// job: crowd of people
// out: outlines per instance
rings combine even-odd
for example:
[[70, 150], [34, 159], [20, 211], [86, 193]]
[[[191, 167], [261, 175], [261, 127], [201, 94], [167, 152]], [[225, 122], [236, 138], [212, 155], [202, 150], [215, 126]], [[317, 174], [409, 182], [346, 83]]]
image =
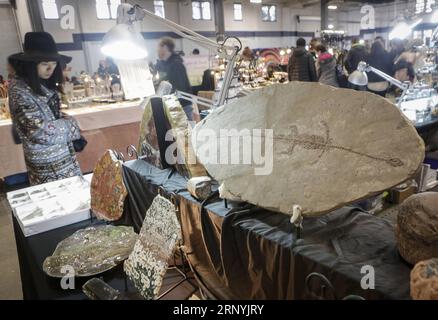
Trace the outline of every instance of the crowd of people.
[[390, 49], [388, 52], [385, 47], [385, 40], [381, 37], [376, 37], [369, 48], [357, 38], [353, 38], [350, 51], [338, 52], [334, 54], [330, 53], [326, 46], [320, 43], [315, 38], [311, 41], [307, 51], [305, 39], [299, 38], [296, 43], [296, 47], [290, 56], [287, 68], [289, 81], [297, 81], [318, 82], [336, 87], [343, 87], [360, 90], [366, 90], [385, 97], [390, 84], [376, 74], [368, 72], [368, 84], [364, 87], [358, 87], [348, 83], [347, 76], [357, 69], [359, 62], [364, 61], [373, 67], [386, 73], [401, 81], [409, 81], [413, 82], [415, 78], [415, 73], [414, 68], [419, 56], [417, 49], [421, 44], [418, 40], [414, 40], [407, 47], [404, 41], [397, 39], [390, 40]]

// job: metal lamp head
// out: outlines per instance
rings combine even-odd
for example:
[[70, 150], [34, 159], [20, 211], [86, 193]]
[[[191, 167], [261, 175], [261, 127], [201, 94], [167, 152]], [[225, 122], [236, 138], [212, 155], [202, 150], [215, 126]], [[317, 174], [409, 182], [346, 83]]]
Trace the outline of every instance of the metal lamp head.
[[104, 36], [101, 51], [105, 55], [120, 60], [136, 60], [145, 58], [148, 54], [144, 43], [144, 39], [140, 32], [136, 31], [133, 26], [134, 16], [128, 13], [130, 7], [125, 7], [126, 3], [119, 6], [118, 11], [117, 25], [115, 26]]
[[351, 83], [358, 86], [364, 86], [368, 84], [368, 78], [366, 72], [367, 65], [365, 62], [361, 61], [358, 65], [357, 70], [356, 70], [349, 75], [348, 80]]

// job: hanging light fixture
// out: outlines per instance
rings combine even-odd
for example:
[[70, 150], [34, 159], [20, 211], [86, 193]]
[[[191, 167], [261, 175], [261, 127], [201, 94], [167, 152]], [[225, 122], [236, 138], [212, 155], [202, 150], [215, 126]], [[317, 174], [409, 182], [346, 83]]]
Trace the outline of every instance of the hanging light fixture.
[[137, 60], [147, 57], [148, 53], [145, 47], [144, 39], [140, 32], [136, 31], [134, 27], [135, 18], [135, 14], [128, 11], [132, 8], [129, 6], [121, 5], [118, 7], [117, 24], [104, 36], [101, 51], [105, 55], [121, 60]]
[[400, 39], [404, 39], [408, 37], [411, 33], [414, 27], [421, 23], [422, 19], [421, 18], [416, 21], [410, 25], [409, 25], [404, 21], [398, 23], [389, 34], [389, 40], [396, 38]]

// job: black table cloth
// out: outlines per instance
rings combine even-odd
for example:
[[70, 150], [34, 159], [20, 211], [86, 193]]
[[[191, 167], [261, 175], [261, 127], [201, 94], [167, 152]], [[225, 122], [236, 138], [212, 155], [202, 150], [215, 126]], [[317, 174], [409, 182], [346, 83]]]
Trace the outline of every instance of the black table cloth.
[[[304, 219], [302, 239], [296, 239], [296, 231], [285, 215], [244, 204], [229, 203], [227, 208], [223, 199], [214, 198], [202, 205], [186, 191], [186, 179], [171, 169], [160, 170], [141, 160], [126, 162], [123, 167], [125, 182], [128, 190], [124, 223], [131, 223], [138, 229], [141, 225], [142, 218], [160, 186], [164, 186], [165, 192], [178, 194], [185, 251], [199, 281], [210, 294], [216, 298], [265, 299], [304, 299], [317, 297], [324, 279], [328, 280], [326, 298], [343, 298], [350, 295], [358, 295], [366, 299], [409, 299], [409, 277], [411, 267], [402, 260], [397, 251], [393, 226], [386, 220], [376, 217], [357, 208], [346, 207], [321, 217]], [[374, 268], [375, 289], [362, 289], [361, 282], [370, 266]]]
[[[192, 197], [186, 190], [186, 179], [171, 169], [160, 170], [141, 160], [125, 162], [123, 168], [125, 182], [129, 193], [125, 203], [124, 217], [116, 224], [132, 225], [137, 232], [141, 227], [144, 215], [161, 186], [164, 197], [174, 193], [179, 203], [179, 215], [183, 234], [184, 250], [200, 285], [210, 298], [237, 299], [303, 299], [316, 298], [320, 293], [322, 284], [326, 287], [325, 298], [343, 298], [348, 295], [358, 295], [366, 299], [409, 299], [409, 275], [411, 267], [402, 260], [397, 251], [393, 226], [386, 220], [376, 217], [357, 208], [347, 207], [318, 218], [304, 218], [302, 239], [296, 239], [296, 229], [291, 225], [287, 216], [249, 205], [230, 202], [226, 208], [224, 200], [214, 197], [202, 204]], [[24, 299], [86, 299], [80, 288], [87, 279], [76, 279], [76, 290], [60, 290], [59, 280], [47, 277], [42, 269], [43, 260], [53, 252], [58, 242], [71, 235], [77, 230], [102, 222], [88, 220], [25, 238], [15, 218], [13, 218], [24, 295]], [[122, 292], [135, 296], [136, 290], [126, 278], [121, 265], [101, 275], [108, 284]], [[365, 274], [361, 273], [368, 265], [374, 267], [375, 289], [361, 289], [361, 282]]]

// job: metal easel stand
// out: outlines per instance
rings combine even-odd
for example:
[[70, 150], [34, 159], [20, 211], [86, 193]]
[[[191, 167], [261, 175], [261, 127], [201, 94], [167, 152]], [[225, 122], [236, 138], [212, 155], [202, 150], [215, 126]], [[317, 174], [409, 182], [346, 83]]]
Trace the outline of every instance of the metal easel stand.
[[190, 293], [188, 297], [189, 297], [195, 293], [198, 289], [190, 280], [194, 280], [196, 278], [188, 276], [188, 272], [190, 272], [190, 268], [187, 268], [187, 261], [181, 246], [179, 246], [177, 250], [179, 252], [181, 259], [181, 265], [178, 265], [176, 259], [176, 253], [174, 253], [173, 258], [173, 262], [174, 262], [173, 266], [168, 267], [168, 270], [176, 270], [182, 277], [182, 279], [177, 282], [164, 292], [157, 297], [156, 300], [160, 300], [178, 287], [187, 280], [194, 288], [194, 290]]
[[[317, 300], [339, 300], [336, 296], [335, 289], [331, 282], [322, 274], [317, 272], [312, 272], [306, 277], [305, 282], [305, 290], [308, 295], [313, 298]], [[320, 289], [319, 294], [312, 291], [310, 284], [312, 278], [318, 278], [321, 282], [319, 289]], [[366, 299], [358, 295], [348, 295], [340, 300], [365, 300]]]

